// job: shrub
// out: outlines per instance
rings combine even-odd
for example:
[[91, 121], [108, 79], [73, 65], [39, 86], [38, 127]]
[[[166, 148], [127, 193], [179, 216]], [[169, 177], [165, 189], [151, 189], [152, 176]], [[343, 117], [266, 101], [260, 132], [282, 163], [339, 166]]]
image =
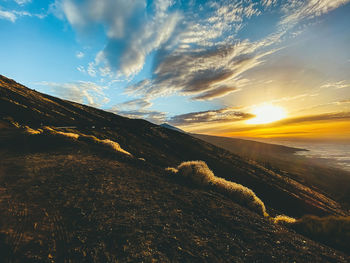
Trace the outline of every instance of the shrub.
[[222, 193], [226, 194], [241, 204], [248, 207], [254, 211], [266, 217], [268, 217], [265, 206], [261, 199], [258, 197], [256, 195], [252, 190], [240, 184], [225, 180], [226, 179], [216, 177], [214, 181], [214, 187], [218, 189], [218, 191], [222, 192]]
[[47, 132], [52, 135], [56, 136], [67, 137], [72, 139], [76, 139], [75, 140], [79, 138], [79, 135], [75, 133], [68, 133], [55, 130], [50, 127], [46, 126], [42, 128], [45, 130], [43, 131]]
[[132, 154], [121, 148], [121, 147], [118, 143], [108, 139], [102, 140], [101, 140], [96, 137], [92, 135], [81, 135], [79, 138], [79, 140], [87, 142], [90, 142], [101, 145], [106, 146], [111, 149], [118, 152], [131, 156], [132, 156]]
[[37, 130], [33, 129], [28, 126], [25, 126], [24, 128], [26, 133], [33, 135], [37, 135], [42, 133], [44, 131], [40, 129]]
[[188, 161], [180, 164], [177, 168], [178, 172], [177, 173], [181, 176], [190, 180], [194, 183], [200, 186], [206, 186], [210, 184], [214, 181], [215, 177], [213, 173], [208, 167], [205, 162], [201, 161]]
[[107, 139], [103, 140], [99, 140], [99, 144], [100, 143], [109, 147], [118, 152], [120, 152], [130, 156], [133, 156], [130, 153], [123, 149], [121, 147], [117, 142]]
[[209, 169], [205, 162], [201, 161], [190, 161], [181, 163], [177, 168], [166, 168], [167, 171], [180, 176], [189, 180], [199, 186], [208, 186], [212, 187], [219, 192], [221, 192], [229, 196], [234, 199], [238, 203], [244, 205], [248, 207], [254, 211], [264, 216], [268, 216], [264, 203], [258, 198], [252, 190], [244, 186], [215, 176], [213, 172]]
[[172, 173], [173, 174], [177, 174], [178, 170], [175, 168], [171, 167], [168, 167], [164, 169], [167, 170], [165, 171]]
[[296, 222], [296, 219], [285, 215], [279, 215], [273, 218], [273, 222], [276, 224], [281, 224], [279, 223], [286, 224], [292, 224]]

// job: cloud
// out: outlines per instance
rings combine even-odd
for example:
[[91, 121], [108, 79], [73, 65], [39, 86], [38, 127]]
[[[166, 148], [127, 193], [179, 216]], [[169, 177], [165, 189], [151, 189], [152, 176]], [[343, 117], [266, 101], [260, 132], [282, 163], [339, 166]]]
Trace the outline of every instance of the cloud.
[[349, 99], [343, 100], [336, 102], [339, 104], [345, 104], [350, 103], [350, 97]]
[[260, 43], [241, 42], [231, 46], [219, 47], [211, 50], [184, 52], [166, 55], [164, 58], [158, 58], [159, 62], [154, 72], [153, 80], [144, 80], [125, 89], [128, 94], [135, 94], [151, 98], [177, 93], [188, 96], [191, 95], [196, 100], [208, 100], [223, 96], [238, 89], [241, 84], [241, 74], [263, 62], [262, 58], [270, 54], [275, 51], [256, 53], [253, 52], [259, 47]]
[[207, 91], [202, 94], [192, 98], [195, 100], [212, 100], [212, 99], [221, 97], [226, 96], [226, 95], [235, 91], [237, 91], [237, 88], [233, 87], [225, 86], [221, 86], [208, 91]]
[[24, 5], [32, 2], [32, 0], [14, 0], [17, 4], [22, 5]]
[[330, 88], [338, 89], [349, 88], [350, 86], [350, 85], [346, 80], [342, 80], [342, 81], [327, 83], [321, 86], [320, 88], [322, 89], [327, 88], [325, 89]]
[[146, 100], [142, 99], [133, 99], [119, 104], [114, 107], [117, 108], [124, 110], [128, 110], [143, 109], [151, 107], [153, 104], [150, 102]]
[[[145, 0], [88, 0], [84, 1], [76, 0], [55, 0], [56, 14], [66, 18], [73, 28], [80, 32], [87, 32], [94, 28], [102, 26], [105, 30], [107, 38], [107, 44], [96, 56], [95, 61], [91, 62], [85, 67], [88, 74], [93, 77], [100, 75], [117, 79], [125, 77], [130, 80], [143, 69], [145, 63], [150, 54], [154, 55], [152, 71], [152, 76], [126, 88], [125, 93], [134, 96], [141, 96], [148, 100], [161, 96], [168, 96], [174, 94], [190, 96], [195, 100], [212, 100], [242, 89], [240, 79], [250, 70], [262, 64], [267, 56], [279, 50], [277, 45], [288, 35], [294, 37], [300, 32], [289, 32], [298, 22], [324, 14], [350, 1], [350, 0], [312, 0], [308, 1], [296, 0], [287, 0], [279, 4], [277, 0], [249, 1], [192, 1], [188, 3], [168, 0], [156, 0], [149, 2]], [[255, 16], [260, 16], [265, 11], [276, 7], [282, 16], [276, 26], [276, 31], [255, 41], [247, 40], [240, 40], [238, 33], [248, 24], [248, 20]], [[61, 15], [57, 14], [57, 10], [61, 10]]]
[[284, 8], [286, 10], [296, 10], [286, 16], [281, 22], [281, 24], [295, 24], [305, 19], [311, 19], [320, 16], [329, 12], [337, 8], [350, 2], [350, 0], [311, 0], [307, 1], [301, 0], [294, 0], [288, 1]]
[[80, 52], [76, 52], [76, 57], [79, 59], [83, 58], [85, 55], [83, 52], [79, 51]]
[[232, 108], [228, 107], [229, 108], [224, 108], [217, 110], [213, 110], [198, 112], [194, 112], [175, 116], [169, 119], [168, 122], [174, 125], [186, 125], [203, 123], [218, 122], [232, 122], [246, 120], [255, 117], [253, 114], [247, 113], [242, 112], [237, 110], [236, 108]]
[[150, 9], [145, 0], [132, 0], [128, 1], [120, 0], [98, 0], [100, 1], [89, 0], [85, 1], [71, 0], [56, 1], [55, 7], [61, 10], [71, 25], [79, 31], [85, 31], [96, 25], [103, 25], [106, 30], [108, 41], [107, 45], [99, 54], [99, 58], [96, 64], [102, 64], [102, 67], [108, 67], [115, 71], [119, 71], [124, 75], [129, 76], [137, 73], [142, 69], [148, 54], [162, 46], [171, 36], [181, 16], [178, 12], [168, 12], [169, 7], [173, 4], [171, 0], [158, 0], [154, 1]]
[[96, 76], [96, 72], [95, 65], [93, 62], [90, 62], [88, 65], [87, 73], [92, 77], [95, 77]]
[[262, 3], [263, 6], [267, 7], [275, 5], [277, 2], [277, 0], [263, 0]]
[[345, 120], [350, 120], [350, 112], [333, 112], [329, 113], [326, 113], [322, 114], [305, 116], [299, 117], [290, 118], [286, 119], [273, 123], [267, 126], [277, 126], [291, 124], [298, 124], [308, 122], [326, 121]]
[[153, 105], [152, 103], [146, 100], [142, 99], [133, 99], [135, 100], [130, 100], [116, 105], [108, 110], [116, 114], [131, 118], [142, 118], [154, 123], [159, 124], [165, 121], [166, 117], [166, 113], [158, 111], [147, 109], [149, 108]]
[[46, 17], [48, 15], [44, 14], [33, 14], [26, 11], [17, 11], [13, 10], [11, 11], [7, 11], [1, 10], [1, 5], [0, 8], [0, 19], [3, 19], [8, 20], [14, 23], [20, 17], [25, 17], [23, 16], [32, 17], [36, 17], [40, 19], [42, 19]]
[[0, 9], [0, 19], [3, 19], [8, 20], [12, 22], [15, 22], [17, 18], [16, 14], [12, 12], [8, 11], [4, 11]]
[[51, 89], [54, 94], [61, 98], [88, 105], [96, 107], [99, 107], [104, 104], [108, 102], [109, 100], [104, 93], [103, 90], [107, 89], [107, 87], [100, 86], [92, 82], [78, 81], [79, 82], [65, 83], [43, 82], [37, 83], [37, 84], [48, 87]]

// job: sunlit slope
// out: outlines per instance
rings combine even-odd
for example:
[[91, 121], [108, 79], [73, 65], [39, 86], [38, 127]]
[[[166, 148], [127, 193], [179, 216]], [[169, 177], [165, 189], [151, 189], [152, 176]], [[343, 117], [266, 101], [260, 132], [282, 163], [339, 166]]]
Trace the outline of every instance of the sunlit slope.
[[51, 97], [29, 89], [1, 76], [0, 89], [0, 203], [2, 214], [0, 229], [0, 254], [24, 262], [35, 259], [39, 261], [106, 262], [123, 261], [144, 261], [177, 262], [253, 261], [257, 259], [270, 262], [296, 260], [300, 262], [330, 261], [347, 262], [348, 256], [312, 241], [275, 224], [219, 191], [197, 187], [187, 182], [180, 182], [168, 176], [164, 168], [176, 167], [184, 161], [201, 160], [207, 163], [217, 177], [241, 184], [253, 191], [264, 203], [268, 212], [272, 215], [283, 213], [292, 216], [299, 216], [309, 213], [319, 215], [341, 215], [346, 213], [335, 201], [297, 182], [222, 149], [188, 135], [157, 126], [143, 120], [131, 120], [100, 110]]

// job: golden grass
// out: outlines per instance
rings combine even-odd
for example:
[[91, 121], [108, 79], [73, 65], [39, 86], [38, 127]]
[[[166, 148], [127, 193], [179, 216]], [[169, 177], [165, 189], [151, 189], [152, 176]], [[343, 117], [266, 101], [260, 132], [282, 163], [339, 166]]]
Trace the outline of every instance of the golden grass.
[[216, 176], [214, 174], [209, 168], [205, 162], [201, 161], [190, 161], [181, 163], [177, 168], [172, 168], [170, 167], [166, 168], [166, 171], [180, 176], [189, 180], [195, 184], [199, 186], [208, 186], [212, 187], [219, 192], [221, 192], [229, 196], [238, 203], [245, 206], [258, 213], [266, 217], [268, 216], [264, 203], [258, 198], [252, 190], [244, 186], [224, 179]]
[[81, 135], [79, 138], [80, 140], [85, 141], [91, 142], [96, 144], [100, 144], [101, 145], [106, 146], [111, 149], [117, 152], [119, 152], [127, 155], [132, 156], [132, 154], [121, 148], [121, 147], [117, 142], [107, 139], [102, 140], [92, 135]]
[[279, 215], [273, 218], [273, 222], [276, 224], [284, 223], [291, 224], [295, 223], [297, 220], [294, 218], [284, 215]]
[[66, 137], [77, 140], [78, 139], [80, 135], [75, 133], [68, 133], [55, 130], [50, 127], [46, 126], [42, 128], [44, 129], [44, 130], [52, 135], [60, 136], [65, 137]]
[[38, 130], [33, 129], [28, 126], [25, 126], [24, 128], [26, 133], [33, 135], [37, 135], [42, 133], [43, 131], [42, 129], [38, 129]]
[[175, 168], [171, 167], [168, 167], [164, 169], [167, 170], [165, 171], [172, 173], [173, 174], [177, 174], [178, 170]]
[[213, 173], [208, 167], [205, 162], [201, 161], [189, 161], [181, 163], [177, 168], [178, 172], [178, 174], [183, 177], [187, 178], [197, 185], [204, 186], [208, 185], [214, 181], [215, 177]]
[[235, 200], [239, 200], [239, 203], [248, 207], [257, 212], [265, 217], [269, 216], [266, 210], [265, 204], [263, 202], [251, 189], [239, 184], [229, 181], [226, 180], [222, 178], [216, 177], [213, 183], [213, 184], [218, 190], [218, 191], [222, 192], [226, 194]]
[[121, 147], [117, 142], [107, 139], [103, 140], [99, 140], [99, 144], [100, 143], [109, 147], [118, 152], [120, 152], [130, 156], [132, 156], [132, 154], [121, 148]]
[[25, 131], [30, 134], [35, 135], [40, 134], [44, 132], [49, 134], [53, 136], [58, 136], [67, 138], [75, 140], [80, 140], [105, 146], [117, 152], [132, 156], [132, 154], [123, 149], [118, 143], [109, 139], [106, 139], [102, 140], [92, 135], [86, 135], [82, 134], [80, 135], [76, 133], [58, 131], [48, 126], [44, 126], [42, 130], [40, 129], [36, 130], [31, 128], [27, 126], [25, 126]]

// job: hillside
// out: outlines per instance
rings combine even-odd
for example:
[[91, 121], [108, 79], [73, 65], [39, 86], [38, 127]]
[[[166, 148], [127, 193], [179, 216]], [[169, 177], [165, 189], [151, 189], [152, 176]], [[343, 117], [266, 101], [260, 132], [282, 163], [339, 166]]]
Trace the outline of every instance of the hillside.
[[[209, 188], [201, 188], [185, 181], [180, 181], [166, 173], [165, 167], [175, 167], [183, 161], [194, 160], [204, 160], [217, 176], [249, 187], [262, 199], [271, 215], [284, 213], [291, 216], [299, 217], [306, 214], [325, 215], [347, 215], [340, 205], [328, 196], [276, 172], [191, 136], [155, 125], [143, 120], [133, 120], [90, 107], [52, 97], [29, 89], [1, 75], [0, 81], [0, 201], [2, 216], [0, 222], [0, 254], [10, 262], [117, 262], [158, 262], [285, 262], [293, 260], [300, 262], [349, 262], [349, 256], [278, 225], [248, 209], [226, 195]], [[120, 144], [116, 151], [106, 146], [107, 139]]]
[[273, 170], [283, 174], [288, 177], [292, 178], [303, 184], [314, 188], [317, 187], [318, 191], [326, 193], [336, 200], [342, 203], [345, 208], [350, 209], [350, 172], [333, 167], [323, 161], [293, 154], [298, 151], [303, 151], [303, 149], [294, 148], [290, 147], [253, 141], [234, 138], [223, 137], [198, 134], [191, 134], [195, 137], [227, 150], [246, 159], [253, 160]]

